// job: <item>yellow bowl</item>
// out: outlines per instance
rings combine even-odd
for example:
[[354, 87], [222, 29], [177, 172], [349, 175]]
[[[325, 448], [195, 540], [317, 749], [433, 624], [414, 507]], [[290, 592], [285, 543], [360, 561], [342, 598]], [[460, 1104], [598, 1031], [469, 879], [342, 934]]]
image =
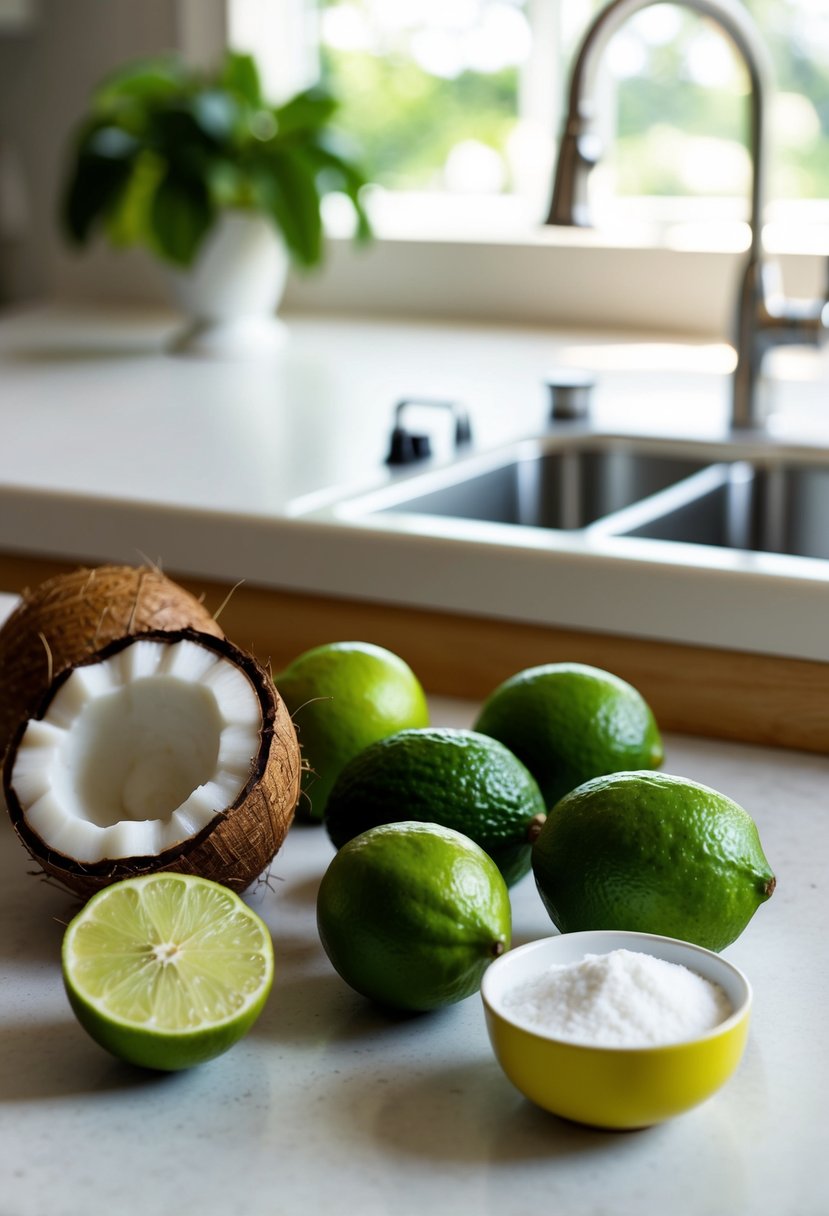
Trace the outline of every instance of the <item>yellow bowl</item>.
[[[649, 934], [621, 931], [592, 931], [565, 934], [536, 941], [509, 951], [493, 963], [485, 974], [481, 990], [489, 1035], [498, 1062], [517, 1089], [542, 1108], [567, 1119], [599, 1128], [634, 1129], [656, 1124], [692, 1108], [716, 1092], [733, 1073], [742, 1057], [748, 1031], [752, 993], [745, 975], [717, 954], [687, 942]], [[630, 1047], [600, 1047], [566, 1041], [522, 1025], [512, 1009], [504, 1008], [504, 996], [550, 966], [580, 962], [586, 954], [604, 954], [619, 948], [635, 951], [686, 967], [722, 987], [734, 1012], [714, 1029], [692, 1040], [664, 1046]]]

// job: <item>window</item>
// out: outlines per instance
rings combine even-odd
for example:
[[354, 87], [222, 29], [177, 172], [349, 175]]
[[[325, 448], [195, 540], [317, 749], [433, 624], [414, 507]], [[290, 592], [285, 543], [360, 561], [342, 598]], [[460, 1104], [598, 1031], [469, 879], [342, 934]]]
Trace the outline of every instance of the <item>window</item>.
[[[303, 36], [313, 45], [314, 70], [342, 97], [342, 121], [362, 146], [374, 183], [372, 209], [381, 237], [400, 240], [559, 245], [610, 243], [623, 246], [737, 254], [746, 247], [750, 160], [747, 147], [747, 74], [729, 43], [712, 22], [672, 4], [655, 4], [630, 19], [610, 42], [602, 61], [600, 124], [606, 151], [590, 178], [598, 229], [591, 235], [539, 228], [549, 197], [565, 82], [573, 53], [602, 0], [315, 0], [281, 0], [275, 7], [304, 12]], [[829, 6], [825, 0], [745, 0], [772, 56], [778, 87], [770, 112], [767, 243], [778, 251], [814, 251], [828, 246], [829, 200]], [[249, 39], [262, 61], [280, 39]], [[732, 298], [733, 264], [721, 272], [721, 292]], [[259, 0], [229, 0], [251, 11]], [[682, 326], [686, 316], [670, 314]]]
[[[568, 59], [599, 4], [594, 0], [535, 0], [334, 0], [321, 0], [318, 25], [322, 76], [344, 100], [343, 118], [363, 144], [373, 177], [384, 192], [488, 197], [513, 194], [538, 200], [549, 187], [557, 104]], [[746, 71], [714, 24], [672, 4], [658, 4], [637, 14], [613, 37], [604, 61], [607, 71], [603, 97], [608, 156], [597, 173], [600, 194], [615, 196], [742, 198], [747, 192], [751, 169], [745, 142]], [[769, 187], [772, 200], [813, 200], [829, 198], [829, 7], [821, 0], [750, 0], [750, 8], [773, 56], [779, 86], [770, 116], [773, 152]], [[546, 65], [547, 84], [540, 83]]]
[[320, 13], [320, 55], [323, 80], [343, 99], [343, 120], [360, 140], [380, 199], [390, 194], [483, 197], [519, 195], [530, 185], [539, 154], [550, 163], [550, 133], [534, 124], [523, 103], [522, 85], [534, 42], [525, 0], [401, 0], [393, 5], [377, 0], [323, 0]]

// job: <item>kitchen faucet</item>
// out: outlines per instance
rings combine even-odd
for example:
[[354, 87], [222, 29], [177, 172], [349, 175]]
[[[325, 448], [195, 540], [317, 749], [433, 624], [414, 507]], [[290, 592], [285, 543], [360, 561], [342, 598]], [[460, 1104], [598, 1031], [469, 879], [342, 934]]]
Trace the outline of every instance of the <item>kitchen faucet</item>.
[[[772, 87], [772, 71], [769, 57], [756, 25], [738, 0], [673, 0], [677, 4], [711, 19], [729, 38], [746, 66], [750, 81], [750, 149], [752, 168], [749, 251], [737, 298], [735, 336], [737, 362], [732, 383], [731, 427], [750, 428], [760, 425], [757, 386], [764, 354], [776, 344], [817, 344], [829, 328], [829, 305], [823, 300], [787, 300], [782, 293], [779, 266], [764, 258], [762, 239], [766, 161], [766, 123], [768, 100]], [[612, 0], [596, 16], [583, 38], [571, 69], [567, 113], [560, 141], [552, 199], [546, 224], [591, 226], [586, 181], [601, 152], [597, 135], [592, 128], [594, 108], [591, 96], [598, 64], [608, 42], [629, 17], [661, 0]]]

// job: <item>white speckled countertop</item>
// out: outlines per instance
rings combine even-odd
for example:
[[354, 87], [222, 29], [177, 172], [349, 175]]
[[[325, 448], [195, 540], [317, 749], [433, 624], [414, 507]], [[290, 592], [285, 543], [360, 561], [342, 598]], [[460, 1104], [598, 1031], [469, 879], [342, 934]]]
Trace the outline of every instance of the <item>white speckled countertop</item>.
[[[298, 1216], [318, 1212], [365, 1216], [453, 1216], [468, 1212], [518, 1216], [547, 1212], [567, 1216], [757, 1216], [826, 1216], [829, 1206], [825, 1105], [829, 1076], [826, 1030], [829, 978], [826, 964], [826, 857], [829, 853], [829, 759], [669, 736], [666, 768], [722, 789], [753, 813], [778, 880], [778, 890], [725, 955], [748, 973], [756, 994], [747, 1055], [726, 1087], [701, 1107], [661, 1127], [634, 1133], [603, 1133], [572, 1126], [529, 1105], [503, 1077], [490, 1051], [478, 997], [434, 1014], [400, 1019], [383, 1015], [349, 989], [330, 967], [317, 938], [314, 910], [317, 884], [334, 851], [322, 828], [296, 824], [272, 867], [271, 880], [247, 896], [272, 929], [277, 957], [276, 983], [263, 1015], [247, 1038], [220, 1059], [181, 1075], [148, 1075], [109, 1058], [75, 1023], [62, 989], [58, 959], [63, 926], [76, 907], [65, 893], [28, 875], [30, 864], [4, 817], [0, 827], [0, 1208], [1, 1216], [182, 1216]], [[515, 945], [553, 932], [529, 875], [512, 890]], [[467, 702], [433, 701], [433, 721], [467, 726], [475, 710]]]

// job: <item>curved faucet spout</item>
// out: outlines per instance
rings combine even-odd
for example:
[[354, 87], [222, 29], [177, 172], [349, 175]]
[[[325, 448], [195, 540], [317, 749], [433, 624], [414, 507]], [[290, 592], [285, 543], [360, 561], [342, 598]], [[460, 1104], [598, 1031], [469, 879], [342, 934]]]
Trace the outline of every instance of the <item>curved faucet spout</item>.
[[[735, 333], [737, 365], [733, 380], [731, 423], [733, 428], [752, 428], [758, 425], [757, 384], [765, 351], [781, 342], [814, 344], [825, 336], [829, 319], [829, 308], [824, 301], [797, 302], [784, 300], [774, 273], [776, 268], [764, 261], [762, 235], [765, 194], [766, 150], [766, 118], [773, 77], [770, 59], [757, 27], [739, 0], [672, 0], [676, 5], [711, 19], [730, 40], [745, 65], [750, 81], [750, 148], [752, 168], [749, 251], [737, 298]], [[594, 19], [582, 39], [571, 69], [568, 96], [568, 108], [559, 146], [552, 198], [546, 224], [591, 226], [587, 187], [589, 174], [601, 154], [593, 127], [596, 72], [609, 40], [631, 16], [663, 0], [611, 0]]]
[[[573, 62], [568, 91], [568, 109], [561, 136], [552, 199], [546, 224], [591, 226], [586, 181], [590, 171], [599, 158], [598, 141], [592, 129], [594, 117], [593, 96], [598, 65], [611, 38], [632, 16], [663, 0], [613, 0], [598, 14], [584, 36]], [[759, 258], [765, 193], [766, 143], [765, 119], [773, 78], [770, 60], [758, 29], [742, 5], [733, 0], [675, 0], [677, 5], [711, 19], [730, 40], [744, 63], [750, 79], [750, 144], [752, 168], [751, 206], [751, 252]]]

